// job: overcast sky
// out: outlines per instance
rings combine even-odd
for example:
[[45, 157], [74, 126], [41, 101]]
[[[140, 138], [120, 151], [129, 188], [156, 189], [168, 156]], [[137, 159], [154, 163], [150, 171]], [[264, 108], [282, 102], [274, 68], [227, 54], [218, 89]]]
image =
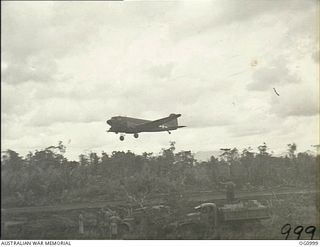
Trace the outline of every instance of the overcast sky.
[[[95, 151], [131, 150], [138, 153], [145, 151], [156, 153], [175, 140], [177, 149], [197, 151], [217, 150], [223, 147], [256, 147], [264, 142], [275, 152], [285, 151], [288, 143], [297, 142], [298, 151], [312, 149], [311, 145], [319, 143], [319, 38], [317, 22], [319, 18], [319, 1], [315, 0], [230, 0], [222, 1], [106, 2], [2, 2], [2, 39], [1, 68], [2, 74], [1, 89], [2, 150], [12, 149], [22, 154], [56, 144], [61, 139], [67, 147], [67, 156], [76, 159], [80, 153]], [[108, 129], [106, 120], [115, 115], [152, 119], [168, 116], [171, 113], [182, 113], [179, 124], [189, 126], [169, 133], [141, 133], [137, 140], [128, 134], [121, 143], [117, 134], [104, 132]], [[276, 95], [273, 88], [281, 95]]]

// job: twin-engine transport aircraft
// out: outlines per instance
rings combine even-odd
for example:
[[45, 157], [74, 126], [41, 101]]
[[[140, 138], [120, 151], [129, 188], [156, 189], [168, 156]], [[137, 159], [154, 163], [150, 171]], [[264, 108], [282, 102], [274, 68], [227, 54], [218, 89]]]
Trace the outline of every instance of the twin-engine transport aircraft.
[[[171, 114], [167, 117], [163, 118], [153, 121], [147, 120], [128, 117], [120, 116], [113, 117], [105, 122], [112, 127], [106, 132], [115, 132], [116, 134], [121, 133], [134, 134], [134, 138], [138, 138], [138, 133], [143, 132], [153, 132], [168, 131], [169, 135], [171, 130], [175, 130], [179, 128], [185, 127], [187, 126], [178, 126], [177, 118], [181, 116], [181, 114]], [[124, 139], [124, 134], [120, 135], [120, 140], [123, 141]]]

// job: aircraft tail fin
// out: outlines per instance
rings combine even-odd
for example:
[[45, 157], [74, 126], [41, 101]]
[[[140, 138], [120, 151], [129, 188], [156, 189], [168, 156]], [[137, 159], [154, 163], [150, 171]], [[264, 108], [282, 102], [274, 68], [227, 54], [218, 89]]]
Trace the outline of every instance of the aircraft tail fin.
[[173, 119], [165, 123], [166, 126], [170, 128], [182, 128], [187, 126], [179, 126], [178, 123], [178, 118], [182, 115], [180, 114], [170, 114], [170, 118], [171, 116], [174, 117]]
[[166, 126], [169, 127], [177, 127], [178, 125], [178, 121], [176, 117], [175, 119], [173, 119], [165, 123]]

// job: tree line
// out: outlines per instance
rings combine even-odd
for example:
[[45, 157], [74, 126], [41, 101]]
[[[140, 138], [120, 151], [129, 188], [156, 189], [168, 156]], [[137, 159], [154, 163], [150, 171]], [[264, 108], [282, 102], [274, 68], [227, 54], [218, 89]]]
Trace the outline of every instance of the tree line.
[[130, 151], [115, 151], [110, 154], [91, 152], [87, 154], [81, 154], [78, 161], [70, 161], [64, 156], [66, 148], [61, 141], [57, 146], [51, 146], [42, 150], [36, 150], [23, 157], [13, 150], [2, 151], [1, 168], [1, 194], [3, 207], [44, 205], [99, 200], [129, 200], [141, 205], [148, 196], [163, 193], [171, 194], [205, 190], [222, 190], [221, 183], [231, 179], [240, 190], [272, 189], [285, 186], [287, 187], [315, 189], [319, 173], [319, 155], [315, 156], [305, 152], [297, 153], [296, 143], [288, 144], [288, 154], [284, 157], [274, 157], [265, 143], [258, 146], [258, 152], [254, 152], [250, 147], [240, 151], [236, 148], [228, 149], [222, 149], [222, 154], [217, 157], [212, 156], [208, 161], [197, 161], [191, 151], [176, 151], [174, 142], [171, 142], [169, 147], [162, 149], [159, 154], [145, 153], [138, 155]]

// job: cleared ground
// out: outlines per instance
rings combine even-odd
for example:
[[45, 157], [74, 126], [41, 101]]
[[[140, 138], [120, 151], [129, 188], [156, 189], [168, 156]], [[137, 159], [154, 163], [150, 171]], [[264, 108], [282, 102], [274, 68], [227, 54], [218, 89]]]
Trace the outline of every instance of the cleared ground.
[[[187, 212], [192, 212], [194, 206], [200, 203], [210, 201], [222, 205], [225, 197], [224, 193], [202, 192], [191, 192], [182, 196], [176, 197], [177, 207], [172, 209], [172, 213], [168, 217], [149, 215], [143, 211], [133, 216], [135, 219], [130, 230], [123, 228], [119, 229], [119, 239], [217, 239], [285, 239], [286, 234], [281, 234], [281, 228], [286, 224], [290, 224], [291, 229], [287, 239], [297, 239], [298, 235], [293, 232], [297, 226], [302, 226], [303, 229], [300, 235], [300, 239], [311, 239], [311, 234], [305, 233], [305, 228], [312, 226], [316, 227], [313, 238], [319, 240], [319, 192], [299, 190], [300, 191], [280, 190], [276, 192], [268, 191], [238, 192], [236, 196], [240, 199], [257, 199], [262, 200], [270, 206], [272, 218], [257, 222], [243, 222], [231, 224], [221, 224], [219, 227], [219, 234], [207, 231], [205, 235], [203, 230], [200, 234], [191, 229], [187, 229], [182, 238], [175, 230], [164, 230], [168, 224], [184, 218]], [[92, 202], [64, 205], [2, 209], [2, 239], [109, 239], [108, 228], [99, 225], [99, 217], [98, 213], [99, 209], [106, 206], [125, 213], [127, 202], [123, 201], [108, 202], [104, 201]], [[167, 202], [167, 195], [160, 195], [156, 198], [149, 198], [147, 205], [155, 205]], [[78, 218], [80, 213], [84, 214], [85, 234], [78, 234]]]

